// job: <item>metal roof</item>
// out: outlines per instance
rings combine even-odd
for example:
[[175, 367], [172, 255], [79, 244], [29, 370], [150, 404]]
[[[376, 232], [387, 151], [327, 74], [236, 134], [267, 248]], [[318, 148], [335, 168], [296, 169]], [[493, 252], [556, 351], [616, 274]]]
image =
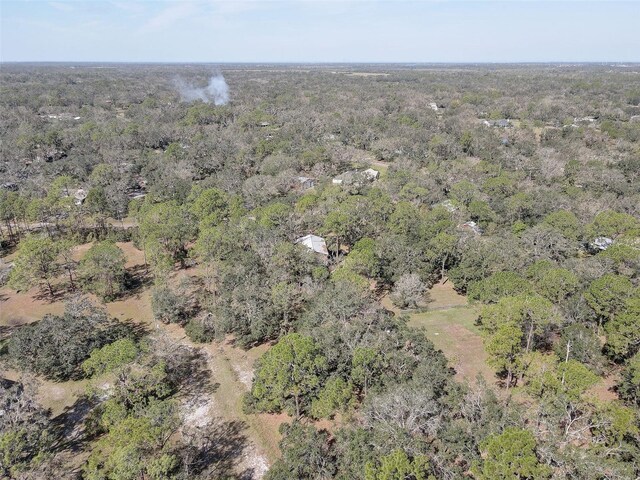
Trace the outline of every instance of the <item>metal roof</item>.
[[324, 238], [314, 235], [310, 234], [303, 237], [298, 238], [295, 242], [297, 244], [301, 244], [313, 251], [324, 255], [328, 255], [328, 250]]

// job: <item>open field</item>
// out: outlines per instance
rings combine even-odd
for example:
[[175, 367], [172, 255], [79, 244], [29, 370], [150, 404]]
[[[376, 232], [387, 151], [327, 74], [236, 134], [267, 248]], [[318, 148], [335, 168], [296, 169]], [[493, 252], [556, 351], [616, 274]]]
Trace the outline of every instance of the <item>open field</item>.
[[443, 351], [456, 371], [456, 378], [460, 380], [474, 381], [478, 374], [482, 375], [489, 384], [495, 383], [494, 371], [486, 364], [487, 356], [485, 352], [478, 328], [475, 324], [478, 314], [476, 307], [452, 307], [452, 308], [429, 311], [410, 315], [409, 325], [418, 328], [423, 328], [427, 337], [433, 342], [435, 346]]
[[464, 306], [468, 306], [468, 299], [464, 296], [460, 294], [454, 289], [454, 285], [446, 279], [437, 283], [429, 290], [431, 301], [428, 306], [430, 310], [437, 309], [450, 308]]
[[[61, 314], [64, 310], [64, 296], [66, 292], [58, 290], [56, 297], [53, 301], [36, 287], [26, 291], [16, 292], [5, 286], [0, 289], [0, 327], [12, 327], [38, 320], [47, 314]], [[150, 322], [152, 319], [149, 296], [148, 292], [139, 289], [130, 293], [123, 299], [105, 304], [107, 311], [113, 316], [119, 319], [129, 319], [139, 322]], [[144, 254], [129, 242], [118, 242], [117, 245], [124, 251], [126, 259], [126, 267], [131, 274], [139, 276], [144, 275]], [[88, 251], [92, 243], [75, 246], [73, 256], [77, 262]], [[97, 298], [92, 295], [87, 295], [95, 303], [99, 303]], [[66, 282], [66, 276], [60, 279]]]
[[473, 382], [478, 374], [482, 375], [489, 384], [495, 383], [495, 376], [493, 371], [486, 363], [487, 356], [484, 350], [480, 332], [475, 323], [478, 317], [478, 308], [469, 305], [466, 297], [456, 292], [452, 283], [446, 280], [434, 285], [429, 291], [430, 300], [427, 311], [400, 310], [393, 305], [387, 295], [380, 301], [386, 308], [398, 314], [408, 315], [410, 326], [423, 329], [426, 335], [434, 344], [437, 348], [441, 349], [455, 370], [457, 379]]

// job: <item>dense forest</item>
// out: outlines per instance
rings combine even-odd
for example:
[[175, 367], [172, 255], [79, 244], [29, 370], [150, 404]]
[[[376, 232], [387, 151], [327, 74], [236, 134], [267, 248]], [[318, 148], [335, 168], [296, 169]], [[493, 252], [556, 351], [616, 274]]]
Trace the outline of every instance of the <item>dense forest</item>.
[[[232, 65], [4, 64], [0, 73], [0, 476], [18, 479], [359, 479], [363, 480], [542, 479], [624, 480], [640, 477], [640, 67], [625, 65]], [[442, 290], [461, 304], [437, 302]], [[476, 339], [482, 349], [464, 352]]]

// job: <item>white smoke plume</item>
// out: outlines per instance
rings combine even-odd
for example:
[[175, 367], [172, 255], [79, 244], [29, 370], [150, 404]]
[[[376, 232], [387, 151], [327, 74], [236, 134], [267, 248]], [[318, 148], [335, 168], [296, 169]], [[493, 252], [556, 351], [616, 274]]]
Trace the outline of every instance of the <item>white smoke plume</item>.
[[181, 96], [183, 101], [190, 102], [197, 100], [201, 100], [206, 103], [213, 102], [216, 106], [228, 104], [229, 98], [229, 88], [222, 74], [218, 73], [211, 77], [206, 87], [198, 87], [188, 84], [185, 80], [180, 78], [175, 80], [175, 84]]

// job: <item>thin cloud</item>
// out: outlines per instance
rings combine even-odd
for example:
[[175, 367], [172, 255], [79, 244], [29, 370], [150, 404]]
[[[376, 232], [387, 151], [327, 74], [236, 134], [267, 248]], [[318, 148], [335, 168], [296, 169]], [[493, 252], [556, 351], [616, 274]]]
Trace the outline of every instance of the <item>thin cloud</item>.
[[58, 2], [49, 2], [48, 5], [53, 8], [60, 11], [68, 13], [76, 11], [75, 10], [75, 8], [70, 3]]
[[193, 17], [199, 10], [197, 2], [186, 2], [172, 3], [167, 7], [144, 23], [139, 30], [140, 33], [149, 33], [163, 30], [173, 25], [186, 18]]

